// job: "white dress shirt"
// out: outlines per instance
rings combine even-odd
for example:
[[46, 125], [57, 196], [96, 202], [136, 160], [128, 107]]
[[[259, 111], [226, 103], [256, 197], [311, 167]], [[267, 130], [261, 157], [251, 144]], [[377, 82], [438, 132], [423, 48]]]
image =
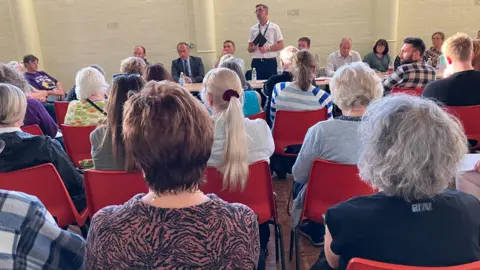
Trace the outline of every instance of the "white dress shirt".
[[[258, 23], [251, 27], [249, 35], [249, 43], [253, 41], [260, 32], [264, 35], [267, 40], [266, 44], [263, 46], [272, 46], [283, 40], [283, 36], [280, 29], [278, 25], [269, 21], [263, 26]], [[278, 52], [268, 52], [263, 54], [257, 49], [253, 54], [253, 58], [274, 58], [278, 56]]]
[[[248, 165], [258, 161], [265, 160], [269, 162], [270, 157], [274, 151], [274, 143], [271, 131], [269, 127], [265, 121], [261, 119], [251, 120], [246, 117], [244, 121], [245, 125], [245, 132], [247, 136], [248, 158]], [[212, 147], [211, 155], [207, 165], [216, 167], [220, 166], [223, 161], [223, 155], [226, 141], [225, 118], [223, 117], [215, 119], [214, 141]]]
[[335, 71], [337, 70], [344, 65], [347, 64], [354, 62], [362, 61], [361, 57], [359, 53], [353, 50], [351, 50], [348, 56], [344, 57], [341, 55], [339, 50], [337, 50], [337, 51], [330, 54], [327, 60], [327, 64], [325, 68], [326, 75], [330, 77], [334, 75]]
[[5, 133], [18, 132], [16, 131], [21, 132], [22, 132], [21, 128], [17, 127], [1, 127], [0, 130], [0, 134]]

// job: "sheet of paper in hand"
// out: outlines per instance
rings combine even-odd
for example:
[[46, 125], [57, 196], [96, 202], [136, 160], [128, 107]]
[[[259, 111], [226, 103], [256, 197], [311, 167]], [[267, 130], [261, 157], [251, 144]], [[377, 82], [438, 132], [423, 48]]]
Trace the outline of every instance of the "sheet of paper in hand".
[[255, 45], [259, 47], [262, 47], [267, 41], [267, 40], [262, 33], [259, 33], [256, 37], [256, 38], [251, 42]]

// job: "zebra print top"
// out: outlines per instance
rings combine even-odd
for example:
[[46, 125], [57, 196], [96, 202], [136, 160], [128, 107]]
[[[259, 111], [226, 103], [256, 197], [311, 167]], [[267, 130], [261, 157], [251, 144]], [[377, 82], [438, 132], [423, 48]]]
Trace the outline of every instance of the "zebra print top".
[[245, 205], [234, 203], [228, 203], [212, 194], [206, 195], [211, 199], [203, 204], [191, 207], [178, 209], [157, 208], [146, 204], [140, 200], [145, 194], [138, 194], [123, 205], [106, 207], [94, 215], [88, 235], [87, 242], [87, 249], [85, 257], [87, 269], [255, 269], [259, 256], [259, 236], [257, 218], [253, 211]]

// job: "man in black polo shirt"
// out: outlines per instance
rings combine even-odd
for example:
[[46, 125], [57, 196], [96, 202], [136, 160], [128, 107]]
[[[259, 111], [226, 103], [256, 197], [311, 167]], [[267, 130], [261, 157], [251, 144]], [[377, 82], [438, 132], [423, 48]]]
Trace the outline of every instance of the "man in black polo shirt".
[[447, 39], [443, 46], [442, 50], [447, 63], [447, 68], [444, 75], [448, 78], [431, 82], [426, 86], [423, 95], [424, 97], [431, 98], [447, 106], [467, 106], [480, 105], [480, 71], [475, 71], [472, 66], [473, 52], [473, 46], [471, 38], [466, 33], [459, 33]]

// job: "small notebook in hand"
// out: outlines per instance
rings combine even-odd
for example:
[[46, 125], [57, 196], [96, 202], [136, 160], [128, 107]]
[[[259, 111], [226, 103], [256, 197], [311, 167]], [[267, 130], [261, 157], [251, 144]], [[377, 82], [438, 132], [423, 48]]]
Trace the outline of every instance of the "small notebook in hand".
[[267, 41], [267, 40], [260, 32], [252, 42], [255, 45], [259, 47], [262, 47]]

